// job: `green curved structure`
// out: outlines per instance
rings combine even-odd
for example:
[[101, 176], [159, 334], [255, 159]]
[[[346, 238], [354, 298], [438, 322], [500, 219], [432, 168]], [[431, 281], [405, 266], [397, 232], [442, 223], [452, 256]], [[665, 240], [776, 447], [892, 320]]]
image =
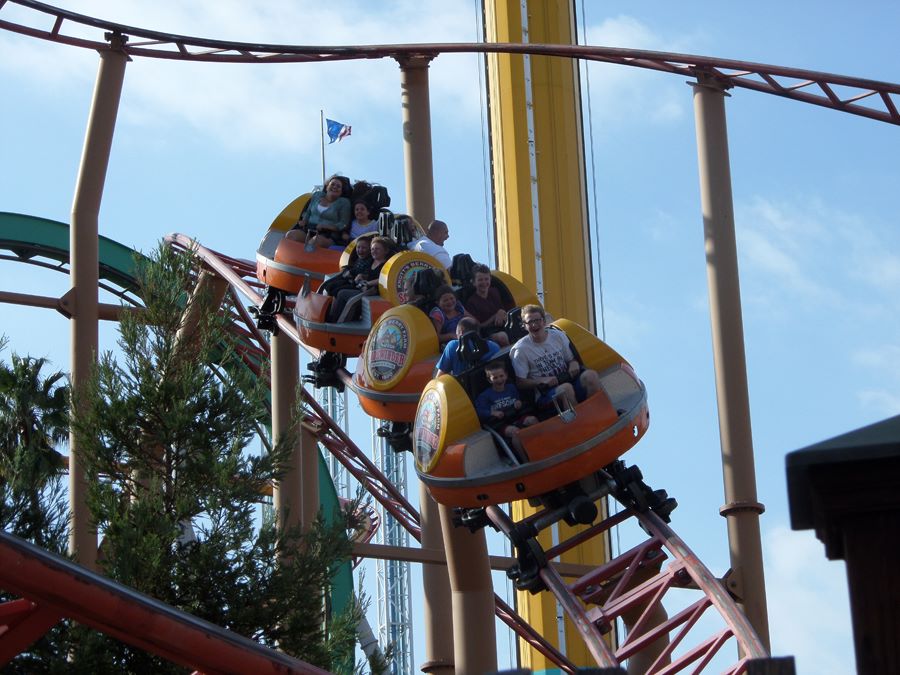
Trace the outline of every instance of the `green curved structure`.
[[[0, 211], [0, 249], [10, 250], [15, 257], [5, 257], [27, 262], [36, 257], [49, 259], [61, 264], [53, 267], [59, 271], [68, 271], [63, 267], [69, 263], [70, 228], [67, 224], [39, 217]], [[101, 235], [99, 239], [99, 278], [118, 288], [122, 295], [131, 294], [137, 297], [138, 287], [135, 274], [136, 262], [144, 255], [120, 243]], [[318, 479], [321, 506], [324, 510], [326, 520], [331, 520], [340, 506], [338, 496], [326, 463], [320, 452], [318, 459], [319, 468]], [[353, 591], [352, 566], [349, 562], [340, 566], [334, 575], [331, 598], [332, 606], [339, 610], [348, 606]]]

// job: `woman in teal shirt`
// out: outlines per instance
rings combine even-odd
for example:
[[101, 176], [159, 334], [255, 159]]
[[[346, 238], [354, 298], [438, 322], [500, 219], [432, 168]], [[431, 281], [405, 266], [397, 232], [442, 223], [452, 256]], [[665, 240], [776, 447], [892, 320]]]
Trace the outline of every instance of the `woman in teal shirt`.
[[344, 244], [344, 235], [349, 228], [352, 212], [350, 200], [344, 194], [344, 182], [340, 176], [334, 175], [326, 181], [324, 190], [316, 191], [312, 196], [298, 223], [286, 234], [289, 238], [301, 241], [314, 241], [317, 246], [324, 248], [331, 246]]

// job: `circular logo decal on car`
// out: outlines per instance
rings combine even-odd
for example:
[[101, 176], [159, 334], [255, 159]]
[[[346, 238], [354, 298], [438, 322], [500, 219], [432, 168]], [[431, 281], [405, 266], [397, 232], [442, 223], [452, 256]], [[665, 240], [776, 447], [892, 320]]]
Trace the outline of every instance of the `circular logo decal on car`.
[[398, 298], [401, 304], [407, 302], [409, 298], [409, 291], [413, 277], [416, 271], [424, 269], [434, 269], [434, 267], [424, 260], [409, 260], [402, 265], [399, 270], [396, 277], [396, 286], [395, 290]]
[[378, 324], [374, 337], [369, 341], [366, 362], [366, 369], [369, 377], [373, 382], [385, 383], [390, 381], [398, 375], [403, 369], [408, 357], [410, 344], [409, 330], [403, 321], [395, 317], [389, 317]]
[[420, 401], [415, 422], [413, 443], [417, 463], [421, 471], [426, 472], [430, 471], [437, 458], [441, 428], [441, 412], [440, 397], [437, 391], [429, 388], [425, 393]]

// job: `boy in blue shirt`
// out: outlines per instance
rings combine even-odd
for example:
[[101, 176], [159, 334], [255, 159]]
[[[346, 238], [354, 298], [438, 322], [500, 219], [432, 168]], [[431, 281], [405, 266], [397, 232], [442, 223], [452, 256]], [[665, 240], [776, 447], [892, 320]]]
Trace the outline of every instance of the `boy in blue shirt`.
[[520, 428], [538, 423], [538, 418], [533, 415], [525, 415], [514, 417], [515, 412], [521, 410], [522, 404], [517, 387], [513, 384], [508, 382], [508, 375], [504, 364], [498, 360], [488, 364], [485, 368], [486, 376], [491, 385], [477, 396], [475, 400], [475, 407], [480, 421], [484, 424], [500, 422], [508, 417], [512, 419], [498, 428], [498, 432], [507, 438], [520, 458], [525, 458], [524, 449], [518, 437]]

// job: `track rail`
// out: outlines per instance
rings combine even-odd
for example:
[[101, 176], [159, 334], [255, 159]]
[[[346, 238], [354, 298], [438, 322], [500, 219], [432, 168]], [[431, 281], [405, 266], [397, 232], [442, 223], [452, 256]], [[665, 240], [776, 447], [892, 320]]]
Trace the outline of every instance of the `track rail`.
[[[648, 536], [630, 549], [568, 584], [551, 565], [540, 564], [538, 574], [542, 586], [552, 593], [581, 635], [599, 666], [617, 667], [664, 636], [668, 643], [647, 666], [647, 673], [667, 675], [687, 671], [699, 673], [709, 667], [731, 675], [745, 673], [749, 660], [767, 658], [768, 654], [746, 618], [721, 583], [664, 521], [651, 511], [639, 512], [629, 508], [544, 551], [533, 538], [524, 539], [516, 533], [521, 529], [498, 507], [487, 507], [487, 519], [515, 544], [522, 558], [549, 560], [593, 538], [605, 536], [612, 527], [636, 525]], [[623, 615], [630, 615], [632, 624], [622, 643], [613, 649], [605, 638]], [[723, 669], [721, 660], [729, 660], [721, 650], [730, 643], [737, 647], [741, 657]], [[666, 613], [675, 613], [660, 622], [651, 619], [653, 612], [665, 602]], [[546, 517], [540, 511], [523, 522], [533, 523]]]
[[431, 59], [445, 53], [487, 53], [555, 56], [653, 70], [715, 83], [725, 88], [743, 88], [893, 124], [900, 124], [900, 84], [796, 68], [706, 56], [596, 46], [504, 43], [448, 43], [336, 46], [311, 46], [239, 42], [194, 37], [139, 28], [79, 14], [31, 0], [0, 0], [0, 28], [31, 37], [93, 50], [119, 49], [130, 56], [202, 62], [235, 63], [316, 63], [335, 61], [392, 58], [400, 60], [419, 57]]

